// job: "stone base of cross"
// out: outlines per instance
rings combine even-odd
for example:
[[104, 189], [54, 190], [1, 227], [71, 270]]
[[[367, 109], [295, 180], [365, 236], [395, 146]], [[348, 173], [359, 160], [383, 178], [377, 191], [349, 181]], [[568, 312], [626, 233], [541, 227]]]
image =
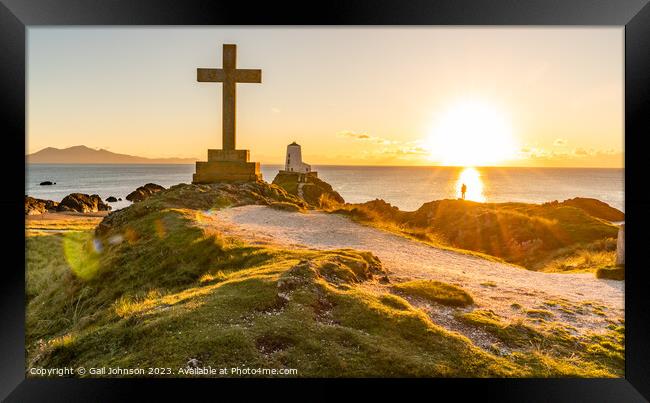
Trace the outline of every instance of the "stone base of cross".
[[196, 161], [196, 172], [193, 176], [193, 183], [198, 184], [221, 182], [253, 181], [262, 180], [259, 162], [250, 162], [249, 150], [239, 150], [235, 149], [236, 131], [236, 83], [261, 83], [261, 70], [253, 69], [236, 69], [236, 45], [226, 44], [223, 48], [223, 69], [197, 68], [197, 82], [218, 82], [223, 83], [222, 122], [222, 149], [208, 149], [208, 161]]
[[208, 162], [200, 161], [196, 161], [196, 173], [194, 174], [192, 183], [197, 184], [203, 184], [221, 182], [255, 181], [262, 180], [262, 176], [259, 162], [250, 162], [249, 150], [233, 150], [211, 149], [208, 152]]

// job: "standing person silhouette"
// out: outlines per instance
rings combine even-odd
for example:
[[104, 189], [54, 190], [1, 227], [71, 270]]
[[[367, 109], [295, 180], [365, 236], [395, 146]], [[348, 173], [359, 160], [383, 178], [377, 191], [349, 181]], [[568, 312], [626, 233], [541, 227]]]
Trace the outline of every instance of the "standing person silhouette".
[[463, 183], [461, 187], [461, 191], [462, 199], [465, 200], [465, 196], [466, 194], [467, 188], [466, 184]]

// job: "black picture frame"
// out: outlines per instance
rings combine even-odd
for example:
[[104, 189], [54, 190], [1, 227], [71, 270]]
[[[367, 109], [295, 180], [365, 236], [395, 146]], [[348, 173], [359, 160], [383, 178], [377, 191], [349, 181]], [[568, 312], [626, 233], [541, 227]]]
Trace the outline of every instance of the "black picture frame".
[[[405, 399], [417, 391], [440, 399], [450, 392], [455, 400], [475, 396], [487, 401], [645, 401], [650, 398], [650, 298], [643, 230], [649, 225], [650, 195], [644, 177], [648, 151], [644, 148], [644, 136], [650, 135], [650, 6], [647, 0], [453, 0], [438, 1], [416, 0], [345, 1], [289, 3], [267, 2], [253, 6], [248, 2], [186, 0], [0, 0], [0, 88], [3, 155], [0, 159], [5, 187], [0, 197], [0, 208], [6, 213], [3, 228], [2, 274], [0, 278], [0, 398], [9, 401], [111, 401], [136, 400], [142, 395], [153, 401], [153, 393], [170, 396], [176, 391], [193, 399], [200, 392], [212, 393], [214, 397], [225, 397], [224, 390], [237, 388], [239, 400], [245, 400], [257, 392], [271, 399], [304, 398], [297, 389], [309, 391], [308, 401], [340, 396], [350, 390], [368, 397], [373, 393]], [[26, 29], [31, 26], [60, 25], [241, 25], [558, 25], [625, 26], [625, 194], [627, 267], [625, 287], [626, 303], [626, 366], [624, 379], [429, 379], [409, 380], [329, 379], [265, 380], [262, 387], [247, 387], [249, 383], [261, 380], [153, 379], [146, 380], [76, 379], [25, 379], [24, 318], [25, 310], [24, 245], [24, 218], [23, 207], [25, 148]]]

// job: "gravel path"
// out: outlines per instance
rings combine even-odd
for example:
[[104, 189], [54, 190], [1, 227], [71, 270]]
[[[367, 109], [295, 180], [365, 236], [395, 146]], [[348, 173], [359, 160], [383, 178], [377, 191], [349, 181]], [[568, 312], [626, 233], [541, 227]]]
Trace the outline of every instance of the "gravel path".
[[[405, 279], [434, 279], [458, 285], [472, 294], [478, 308], [489, 309], [502, 316], [511, 319], [526, 316], [527, 309], [544, 309], [552, 312], [556, 321], [571, 325], [581, 333], [585, 330], [602, 330], [609, 321], [615, 321], [624, 317], [624, 282], [598, 279], [591, 273], [563, 274], [535, 272], [469, 255], [434, 247], [371, 227], [355, 223], [345, 216], [319, 212], [297, 213], [281, 211], [263, 206], [245, 206], [217, 211], [214, 217], [226, 234], [239, 236], [251, 242], [277, 244], [282, 246], [321, 249], [351, 248], [371, 251], [380, 259], [394, 281]], [[512, 307], [513, 302], [522, 307]]]

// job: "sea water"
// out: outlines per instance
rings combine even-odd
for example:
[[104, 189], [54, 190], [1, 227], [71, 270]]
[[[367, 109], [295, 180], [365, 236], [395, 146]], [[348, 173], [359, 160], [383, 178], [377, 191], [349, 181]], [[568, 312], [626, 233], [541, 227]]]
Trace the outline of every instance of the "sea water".
[[[544, 168], [504, 168], [498, 167], [469, 169], [460, 167], [389, 167], [367, 166], [313, 166], [320, 178], [333, 186], [347, 202], [357, 203], [380, 198], [406, 211], [417, 209], [427, 201], [458, 197], [460, 185], [469, 175], [468, 194], [476, 196], [480, 201], [493, 202], [516, 202], [539, 203], [576, 197], [588, 197], [598, 199], [624, 211], [624, 169]], [[155, 183], [167, 187], [180, 183], [190, 183], [195, 165], [137, 165], [27, 164], [26, 169], [26, 195], [38, 198], [59, 201], [68, 194], [75, 192], [98, 195], [105, 199], [110, 196], [124, 199], [112, 204], [114, 210], [131, 204], [124, 198], [128, 193], [147, 183]], [[277, 165], [262, 165], [261, 169], [265, 180], [271, 182], [281, 167]], [[47, 186], [38, 185], [44, 181], [55, 181], [57, 185]]]

